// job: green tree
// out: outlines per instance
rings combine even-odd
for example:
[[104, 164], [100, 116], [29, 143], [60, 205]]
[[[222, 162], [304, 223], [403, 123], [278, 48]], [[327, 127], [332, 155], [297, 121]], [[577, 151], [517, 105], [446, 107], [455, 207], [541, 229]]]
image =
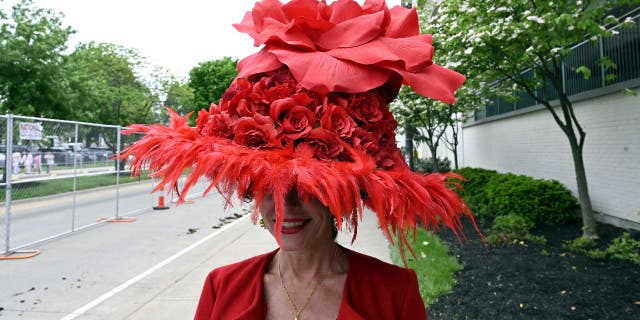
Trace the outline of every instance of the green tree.
[[[422, 96], [416, 93], [409, 86], [402, 86], [396, 100], [391, 104], [390, 108], [397, 120], [400, 128], [406, 139], [405, 146], [405, 151], [410, 152], [418, 143], [425, 143], [428, 147], [430, 151], [431, 157], [434, 161], [434, 169], [439, 172], [439, 168], [437, 158], [437, 150], [448, 125], [452, 118], [451, 113], [452, 108], [445, 104]], [[414, 131], [407, 134], [408, 130]], [[406, 146], [411, 143], [411, 148]], [[410, 156], [410, 165], [412, 160]]]
[[[404, 151], [410, 170], [415, 170], [415, 160], [414, 158], [415, 140], [419, 134], [416, 126], [420, 119], [421, 109], [415, 109], [416, 104], [407, 104], [402, 100], [402, 96], [415, 96], [415, 94], [411, 94], [405, 87], [404, 91], [399, 92], [399, 99], [391, 106], [391, 110], [398, 121], [399, 125], [399, 132], [405, 135], [405, 147]], [[421, 7], [425, 1], [414, 1], [401, 1], [401, 6], [406, 8]]]
[[465, 121], [476, 108], [478, 99], [471, 89], [465, 85], [456, 91], [456, 103], [450, 105], [431, 99], [423, 97], [412, 91], [409, 87], [403, 86], [400, 91], [398, 96], [390, 108], [397, 120], [402, 133], [406, 133], [407, 128], [413, 128], [410, 143], [417, 145], [423, 143], [427, 145], [431, 157], [434, 161], [434, 170], [440, 171], [437, 154], [438, 148], [443, 144], [453, 153], [456, 167], [458, 169], [458, 161], [457, 154], [459, 123]]
[[[74, 52], [67, 57], [67, 75], [73, 95], [71, 100], [76, 112], [76, 120], [88, 122], [126, 126], [133, 123], [150, 123], [155, 121], [153, 109], [159, 105], [159, 97], [151, 92], [150, 88], [144, 84], [135, 71], [138, 66], [143, 64], [144, 60], [135, 50], [112, 44], [103, 43], [97, 44], [92, 42], [78, 46]], [[111, 149], [117, 150], [117, 136], [115, 130], [95, 127], [86, 128], [82, 133], [85, 146], [103, 139]], [[120, 148], [136, 139], [131, 136], [122, 136]], [[120, 161], [120, 170], [125, 168], [125, 161]]]
[[[148, 85], [153, 93], [161, 98], [158, 108], [154, 108], [155, 122], [164, 123], [168, 124], [169, 120], [169, 116], [163, 107], [168, 107], [174, 110], [180, 114], [186, 114], [193, 111], [198, 111], [202, 107], [196, 107], [194, 100], [194, 90], [183, 80], [175, 76], [170, 72], [162, 67], [156, 66], [150, 76], [148, 81]], [[190, 119], [192, 125], [195, 125], [195, 117]]]
[[149, 123], [154, 121], [152, 107], [158, 104], [159, 100], [136, 74], [136, 66], [142, 63], [143, 59], [135, 50], [112, 44], [103, 43], [97, 44], [92, 42], [78, 46], [74, 52], [67, 57], [67, 74], [73, 93], [72, 103], [77, 111], [77, 120], [96, 123], [119, 125], [125, 126], [132, 123]]
[[[456, 169], [458, 165], [457, 151], [458, 143], [458, 123], [467, 119], [483, 100], [483, 95], [479, 93], [484, 87], [479, 79], [468, 79], [463, 86], [456, 93], [457, 102], [452, 105], [447, 105], [435, 100], [422, 97], [413, 92], [407, 87], [402, 88], [396, 101], [391, 107], [391, 109], [399, 123], [401, 133], [405, 134], [405, 143], [410, 169], [414, 169], [413, 149], [416, 144], [424, 143], [428, 146], [432, 159], [437, 160], [437, 150], [442, 141], [453, 152]], [[434, 29], [431, 25], [435, 10], [432, 4], [427, 1], [417, 1], [403, 1], [403, 6], [417, 8], [421, 21], [421, 29], [426, 33], [433, 33]], [[447, 42], [438, 42], [437, 34], [434, 34], [434, 42], [437, 49], [434, 57], [435, 62], [465, 74], [460, 63], [448, 63], [448, 50], [457, 48], [450, 48], [446, 46]], [[435, 167], [439, 172], [438, 162], [434, 161]], [[448, 127], [449, 136], [445, 136]]]
[[[456, 101], [453, 105], [445, 106], [440, 103], [440, 108], [446, 108], [447, 112], [437, 120], [438, 126], [444, 128], [444, 134], [441, 138], [443, 143], [453, 154], [455, 168], [459, 169], [458, 150], [460, 125], [468, 120], [482, 106], [489, 102], [488, 97], [496, 94], [497, 91], [486, 84], [494, 80], [485, 78], [482, 74], [474, 74], [469, 71], [474, 66], [468, 66], [465, 60], [456, 60], [460, 49], [457, 43], [441, 33], [442, 27], [438, 18], [438, 10], [437, 3], [424, 1], [418, 9], [419, 16], [421, 21], [421, 27], [425, 33], [432, 34], [435, 48], [435, 62], [448, 68], [467, 76], [465, 83], [455, 93]], [[430, 107], [439, 107], [435, 105]]]
[[23, 0], [12, 8], [11, 18], [4, 14], [0, 15], [0, 111], [29, 116], [54, 117], [62, 117], [67, 118], [72, 116], [73, 110], [68, 100], [68, 84], [64, 75], [64, 52], [67, 48], [68, 37], [75, 32], [69, 27], [63, 27], [60, 14], [47, 9], [36, 8], [32, 0]]
[[480, 104], [477, 102], [478, 98], [482, 98], [484, 96], [476, 94], [477, 90], [471, 90], [470, 85], [464, 84], [456, 93], [457, 101], [452, 105], [447, 106], [449, 116], [445, 131], [443, 138], [444, 145], [452, 152], [454, 160], [454, 168], [459, 170], [458, 148], [459, 144], [460, 124], [465, 123], [474, 113]]
[[[166, 97], [164, 103], [164, 105], [176, 111], [180, 114], [186, 114], [193, 111], [196, 113], [202, 108], [196, 106], [194, 99], [194, 90], [188, 84], [175, 81], [169, 84]], [[195, 116], [190, 119], [192, 125], [195, 125]]]
[[416, 108], [416, 106], [411, 99], [417, 96], [421, 102], [426, 98], [418, 95], [409, 88], [403, 85], [400, 90], [395, 100], [389, 105], [389, 109], [393, 114], [398, 123], [398, 132], [404, 135], [405, 139], [404, 151], [404, 155], [410, 169], [415, 171], [415, 161], [413, 151], [416, 145], [415, 139], [419, 134], [417, 127], [421, 125], [422, 121], [422, 108]]
[[211, 103], [218, 103], [222, 95], [237, 75], [237, 61], [229, 57], [225, 57], [222, 59], [204, 62], [200, 63], [189, 72], [189, 80], [188, 84], [194, 91], [194, 98], [195, 110], [209, 107]]
[[[506, 0], [443, 0], [437, 2], [438, 15], [434, 22], [437, 26], [437, 34], [448, 42], [449, 47], [458, 49], [449, 51], [449, 61], [463, 64], [468, 68], [467, 76], [493, 79], [503, 90], [510, 91], [512, 96], [527, 95], [546, 108], [567, 137], [573, 158], [583, 222], [583, 236], [597, 238], [597, 230], [591, 203], [582, 153], [586, 134], [573, 109], [573, 105], [566, 92], [562, 81], [564, 72], [581, 72], [586, 75], [589, 69], [578, 65], [575, 69], [565, 68], [567, 58], [572, 55], [571, 46], [589, 38], [596, 42], [613, 33], [606, 27], [622, 23], [610, 13], [613, 8], [629, 4], [638, 5], [638, 0], [588, 1], [563, 0], [555, 1]], [[548, 95], [541, 89], [546, 86], [554, 91], [554, 95]], [[607, 61], [600, 61], [606, 67], [612, 67]], [[557, 107], [551, 102], [557, 99], [560, 103]], [[632, 23], [627, 20], [624, 24]]]

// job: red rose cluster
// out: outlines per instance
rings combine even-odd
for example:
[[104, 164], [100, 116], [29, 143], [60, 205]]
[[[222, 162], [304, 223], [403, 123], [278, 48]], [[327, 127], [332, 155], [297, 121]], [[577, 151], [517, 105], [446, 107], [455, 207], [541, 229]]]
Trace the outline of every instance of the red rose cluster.
[[276, 70], [236, 79], [225, 92], [218, 105], [212, 104], [208, 111], [203, 109], [198, 113], [197, 124], [197, 132], [203, 136], [212, 136], [231, 140], [235, 144], [254, 149], [287, 149], [299, 155], [309, 155], [319, 160], [338, 161], [354, 161], [354, 157], [361, 157], [366, 154], [374, 160], [378, 168], [391, 169], [400, 164], [404, 165], [401, 155], [396, 145], [395, 134], [397, 123], [388, 109], [386, 99], [375, 90], [361, 93], [331, 93], [324, 95], [303, 88], [292, 76], [286, 66]]

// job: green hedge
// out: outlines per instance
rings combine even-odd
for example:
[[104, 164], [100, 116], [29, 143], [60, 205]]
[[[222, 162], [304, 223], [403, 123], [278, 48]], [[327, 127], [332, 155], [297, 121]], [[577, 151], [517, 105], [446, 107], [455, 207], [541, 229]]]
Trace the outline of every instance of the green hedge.
[[490, 170], [475, 168], [464, 168], [456, 171], [469, 180], [463, 184], [465, 189], [460, 192], [474, 214], [479, 217], [494, 217], [512, 214], [520, 215], [535, 225], [553, 225], [566, 223], [575, 220], [575, 211], [578, 204], [576, 199], [571, 194], [569, 190], [556, 180], [535, 179], [526, 175], [505, 174]]
[[467, 181], [462, 184], [465, 189], [457, 191], [465, 200], [473, 213], [477, 216], [482, 216], [485, 211], [485, 207], [487, 206], [487, 199], [485, 191], [485, 186], [492, 177], [498, 175], [497, 171], [478, 168], [466, 167], [453, 171], [463, 176]]

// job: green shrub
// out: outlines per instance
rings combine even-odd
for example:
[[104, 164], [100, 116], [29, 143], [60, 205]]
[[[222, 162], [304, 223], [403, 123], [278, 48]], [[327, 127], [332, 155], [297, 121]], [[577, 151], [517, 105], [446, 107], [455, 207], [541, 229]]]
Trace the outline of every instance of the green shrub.
[[496, 217], [488, 236], [486, 238], [486, 242], [493, 245], [504, 244], [523, 244], [526, 242], [537, 244], [545, 244], [547, 239], [543, 236], [538, 236], [532, 235], [529, 231], [533, 226], [533, 224], [520, 215], [514, 214], [510, 214], [508, 215]]
[[524, 245], [527, 243], [543, 245], [546, 244], [547, 240], [543, 235], [534, 235], [530, 233], [520, 234], [512, 233], [492, 232], [487, 236], [485, 240], [487, 244], [496, 245], [515, 244], [519, 244]]
[[465, 196], [469, 194], [481, 193], [489, 180], [494, 176], [500, 174], [496, 171], [479, 168], [464, 167], [453, 171], [462, 176], [467, 180], [464, 184], [464, 189], [461, 193], [462, 196]]
[[607, 247], [606, 252], [612, 259], [616, 259], [631, 262], [635, 264], [640, 264], [640, 241], [637, 240], [631, 237], [629, 233], [625, 232], [620, 236], [612, 240], [612, 243]]
[[[425, 173], [431, 173], [436, 171], [435, 168], [433, 158], [416, 158], [415, 171]], [[449, 159], [445, 157], [446, 158], [437, 158], [438, 163], [439, 167], [439, 172], [447, 172], [451, 171], [451, 163]]]
[[574, 253], [581, 254], [586, 254], [591, 251], [595, 247], [596, 243], [594, 239], [586, 237], [578, 237], [578, 238], [564, 242], [563, 247], [564, 248]]
[[554, 225], [566, 223], [575, 219], [575, 213], [578, 203], [567, 188], [557, 181], [537, 179], [523, 175], [505, 174], [490, 170], [466, 167], [455, 171], [468, 181], [462, 182], [464, 189], [457, 191], [466, 202], [474, 215], [481, 218], [485, 217], [490, 218], [512, 214], [520, 215], [535, 226], [543, 224]]
[[477, 216], [482, 217], [485, 210], [487, 199], [485, 191], [485, 186], [491, 178], [500, 174], [496, 171], [479, 168], [466, 167], [453, 171], [462, 176], [466, 181], [462, 183], [464, 189], [460, 190], [457, 190], [458, 194], [463, 198], [473, 213]]
[[584, 254], [594, 259], [604, 259], [608, 257], [614, 259], [630, 262], [636, 264], [640, 264], [640, 241], [631, 237], [629, 233], [626, 232], [621, 235], [613, 239], [612, 241], [606, 249], [593, 249], [596, 245], [596, 241], [592, 239], [584, 237], [580, 237], [571, 241], [566, 241], [563, 247], [572, 252], [580, 254]]
[[605, 250], [599, 249], [594, 249], [586, 252], [586, 255], [593, 259], [598, 260], [602, 260], [606, 258], [607, 257], [607, 253]]
[[537, 179], [522, 175], [506, 174], [500, 174], [492, 177], [485, 186], [486, 198], [486, 203], [481, 214], [494, 217], [512, 214], [519, 214], [535, 225], [554, 225], [566, 223], [575, 219], [575, 210], [577, 206], [577, 201], [565, 187], [557, 181]]
[[493, 223], [492, 230], [497, 232], [518, 233], [524, 234], [529, 232], [529, 231], [534, 225], [529, 221], [520, 215], [516, 214], [508, 214], [510, 215], [500, 216], [496, 217]]

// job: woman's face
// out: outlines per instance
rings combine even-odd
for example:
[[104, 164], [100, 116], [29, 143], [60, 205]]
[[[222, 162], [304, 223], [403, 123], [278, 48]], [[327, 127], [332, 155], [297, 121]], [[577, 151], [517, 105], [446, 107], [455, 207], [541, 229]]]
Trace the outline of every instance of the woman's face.
[[[290, 192], [285, 199], [284, 218], [281, 234], [280, 246], [282, 250], [288, 250], [292, 251], [310, 249], [330, 243], [334, 242], [331, 229], [332, 219], [330, 210], [315, 198], [311, 197], [306, 201], [298, 197], [296, 192]], [[276, 219], [275, 206], [272, 196], [266, 196], [260, 205], [260, 211], [266, 227], [275, 236], [275, 223]]]

